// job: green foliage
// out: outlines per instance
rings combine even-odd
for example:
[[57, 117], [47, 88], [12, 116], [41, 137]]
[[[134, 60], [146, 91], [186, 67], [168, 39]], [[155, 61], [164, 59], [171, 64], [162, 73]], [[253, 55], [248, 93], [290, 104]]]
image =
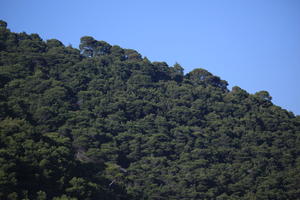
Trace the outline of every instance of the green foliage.
[[98, 41], [89, 36], [82, 37], [79, 49], [64, 46], [61, 42], [55, 39], [44, 41], [36, 34], [16, 33], [10, 32], [5, 21], [0, 21], [0, 199], [48, 199], [59, 200], [92, 199], [270, 199], [299, 199], [300, 193], [299, 183], [300, 165], [300, 118], [273, 104], [272, 99], [267, 91], [250, 94], [235, 85], [230, 92], [227, 88], [227, 82], [203, 69], [196, 69], [185, 75], [181, 66], [177, 63], [170, 68], [165, 62], [151, 62], [134, 50], [113, 46], [103, 41]]

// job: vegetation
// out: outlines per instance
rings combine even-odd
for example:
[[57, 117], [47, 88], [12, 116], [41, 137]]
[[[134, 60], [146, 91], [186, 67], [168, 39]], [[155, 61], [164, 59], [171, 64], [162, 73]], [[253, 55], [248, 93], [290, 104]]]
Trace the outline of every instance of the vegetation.
[[0, 199], [35, 199], [39, 200], [92, 199], [139, 199], [150, 200], [173, 199], [215, 199], [219, 200], [240, 199], [300, 199], [300, 117], [273, 104], [267, 91], [250, 94], [237, 86], [227, 90], [227, 82], [203, 69], [196, 69], [185, 75], [180, 65], [169, 66], [164, 62], [151, 62], [134, 50], [126, 49], [86, 36], [81, 38], [80, 50], [65, 45], [55, 39], [44, 41], [36, 34], [16, 33], [10, 31], [5, 21], [0, 21]]

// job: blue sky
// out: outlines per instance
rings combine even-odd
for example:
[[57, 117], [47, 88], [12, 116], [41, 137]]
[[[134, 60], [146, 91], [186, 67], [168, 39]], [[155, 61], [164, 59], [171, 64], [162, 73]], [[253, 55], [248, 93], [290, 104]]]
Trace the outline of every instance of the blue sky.
[[87, 35], [92, 36], [96, 39], [106, 41], [113, 45], [116, 44], [122, 47], [135, 49], [152, 61], [166, 61], [170, 66], [177, 62], [184, 67], [186, 73], [195, 68], [204, 68], [216, 75], [229, 82], [229, 89], [236, 85], [252, 93], [262, 90], [267, 90], [273, 98], [273, 103], [296, 114], [300, 115], [300, 0], [294, 0], [180, 0], [153, 0], [149, 1], [131, 0], [91, 0], [87, 1], [71, 0], [51, 0], [46, 1], [34, 0], [1, 0], [0, 5], [0, 18], [8, 22], [8, 27], [15, 32], [37, 33], [44, 39], [57, 38], [66, 45], [70, 44], [74, 47], [78, 47], [80, 37]]

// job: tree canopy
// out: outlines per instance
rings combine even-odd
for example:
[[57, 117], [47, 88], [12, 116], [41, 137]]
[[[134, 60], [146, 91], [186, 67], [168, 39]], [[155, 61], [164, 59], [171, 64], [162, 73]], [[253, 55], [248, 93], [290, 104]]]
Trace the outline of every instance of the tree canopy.
[[195, 199], [268, 199], [272, 200], [299, 199], [300, 193], [300, 117], [273, 104], [271, 96], [266, 90], [251, 94], [237, 86], [228, 90], [226, 81], [201, 68], [196, 69], [185, 75], [183, 67], [177, 62], [173, 67], [164, 62], [152, 62], [134, 50], [126, 49], [97, 40], [89, 36], [82, 37], [79, 49], [67, 46], [55, 39], [44, 41], [37, 34], [17, 33], [11, 32], [7, 27], [7, 23], [1, 20], [0, 25], [0, 199], [35, 199], [39, 200], [112, 199], [120, 200], [139, 199], [149, 200], [170, 199], [186, 200]]

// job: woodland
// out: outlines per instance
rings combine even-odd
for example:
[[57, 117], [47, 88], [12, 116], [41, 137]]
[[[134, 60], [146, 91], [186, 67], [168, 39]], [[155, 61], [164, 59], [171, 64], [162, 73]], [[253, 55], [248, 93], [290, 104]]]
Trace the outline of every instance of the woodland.
[[226, 81], [202, 68], [197, 68], [185, 74], [182, 66], [177, 63], [171, 66], [164, 62], [152, 62], [134, 50], [128, 49], [86, 36], [81, 38], [79, 48], [65, 45], [57, 39], [43, 40], [38, 34], [16, 33], [9, 30], [6, 22], [1, 20], [0, 25], [0, 199], [7, 200], [190, 200], [300, 200], [300, 117], [272, 103], [272, 98], [266, 90], [251, 94], [236, 85], [230, 90]]

